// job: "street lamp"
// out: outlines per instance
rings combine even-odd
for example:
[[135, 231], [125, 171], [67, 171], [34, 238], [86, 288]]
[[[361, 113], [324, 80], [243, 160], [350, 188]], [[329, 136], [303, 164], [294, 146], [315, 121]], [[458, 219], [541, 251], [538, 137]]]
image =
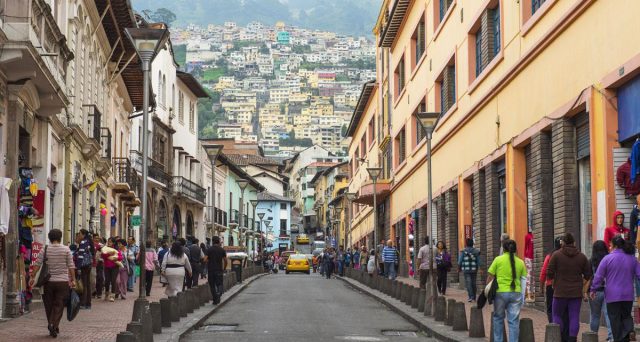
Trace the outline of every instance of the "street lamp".
[[265, 213], [263, 212], [261, 212], [257, 214], [259, 219], [258, 231], [259, 235], [259, 242], [258, 250], [261, 256], [264, 254], [264, 247], [262, 244], [263, 240], [262, 235], [262, 221], [265, 215]]
[[347, 200], [347, 212], [346, 212], [348, 216], [346, 220], [348, 223], [348, 233], [346, 233], [346, 245], [350, 247], [351, 247], [351, 234], [352, 234], [351, 230], [352, 226], [351, 227], [352, 213], [352, 203], [355, 199], [356, 197], [356, 193], [346, 192], [344, 195]]
[[[147, 190], [148, 168], [148, 135], [149, 115], [148, 111], [149, 107], [149, 74], [152, 62], [160, 49], [164, 47], [169, 37], [169, 33], [167, 29], [134, 28], [125, 28], [125, 33], [127, 37], [133, 45], [139, 58], [142, 62], [143, 80], [143, 119], [142, 142], [142, 187], [141, 210], [140, 239], [140, 265], [145, 265], [146, 261], [146, 253], [145, 249], [147, 224]], [[149, 304], [145, 297], [146, 293], [145, 289], [146, 285], [144, 276], [140, 276], [139, 285], [139, 295], [134, 304], [133, 320], [143, 323], [143, 320], [149, 325], [145, 318], [149, 312]]]
[[377, 231], [378, 229], [378, 224], [377, 191], [377, 181], [379, 177], [382, 172], [382, 168], [378, 167], [370, 167], [366, 169], [373, 182], [373, 196], [374, 218], [374, 227], [373, 232], [374, 230], [373, 246], [375, 253], [374, 273], [377, 273], [378, 269], [378, 262], [379, 254], [376, 250], [378, 235]]
[[432, 169], [431, 146], [431, 141], [433, 132], [440, 118], [441, 113], [435, 112], [419, 112], [414, 115], [419, 121], [424, 131], [426, 137], [428, 172], [428, 177], [427, 222], [427, 231], [429, 239], [430, 261], [429, 259], [430, 278], [429, 276], [432, 300], [432, 313], [434, 312], [436, 300], [438, 292], [436, 287], [435, 274], [433, 266], [434, 255], [434, 251], [432, 247], [433, 240], [432, 211]]
[[223, 145], [211, 144], [204, 144], [203, 147], [208, 156], [211, 163], [212, 170], [211, 183], [212, 181], [211, 204], [212, 207], [211, 210], [214, 213], [211, 215], [214, 219], [214, 228], [215, 230], [216, 216], [216, 182], [215, 178], [216, 174], [216, 165], [217, 159], [223, 148]]
[[335, 207], [334, 208], [334, 215], [335, 217], [334, 222], [336, 222], [338, 226], [336, 231], [335, 232], [336, 239], [338, 248], [340, 245], [340, 240], [341, 220], [341, 216], [340, 218], [343, 208], [344, 207], [337, 206]]
[[[258, 200], [256, 199], [252, 199], [254, 200], [250, 200], [251, 206], [252, 204], [253, 214], [253, 225], [251, 228], [252, 231], [255, 230], [255, 226], [256, 210], [258, 204]], [[255, 238], [253, 240], [253, 258], [256, 258], [257, 254], [256, 253], [256, 249]], [[255, 237], [255, 233], [254, 236]]]
[[249, 181], [244, 179], [239, 179], [238, 181], [237, 179], [237, 184], [241, 191], [240, 207], [239, 208], [240, 210], [238, 218], [239, 236], [240, 247], [244, 247], [244, 241], [243, 237], [242, 228], [244, 224], [244, 216], [243, 218], [244, 212], [244, 192], [249, 183]]

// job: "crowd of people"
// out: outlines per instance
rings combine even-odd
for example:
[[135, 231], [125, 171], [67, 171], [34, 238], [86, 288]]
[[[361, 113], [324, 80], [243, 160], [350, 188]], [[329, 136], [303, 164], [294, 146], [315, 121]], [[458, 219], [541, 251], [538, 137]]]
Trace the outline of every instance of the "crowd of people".
[[133, 292], [137, 277], [144, 276], [146, 296], [150, 296], [155, 274], [157, 274], [167, 296], [174, 296], [179, 292], [198, 285], [199, 279], [207, 279], [214, 299], [214, 304], [218, 304], [223, 291], [222, 282], [224, 271], [227, 267], [226, 251], [222, 248], [220, 238], [215, 236], [209, 240], [211, 245], [200, 244], [195, 237], [178, 238], [169, 246], [167, 241], [162, 241], [160, 250], [156, 251], [149, 240], [145, 244], [144, 265], [141, 265], [141, 251], [134, 237], [122, 238], [117, 236], [106, 239], [82, 229], [75, 235], [75, 243], [69, 246], [62, 245], [62, 230], [52, 229], [48, 234], [49, 244], [41, 252], [33, 268], [30, 280], [30, 288], [35, 286], [41, 270], [48, 272], [48, 279], [43, 285], [43, 299], [50, 337], [57, 337], [62, 316], [71, 288], [78, 293], [80, 300], [79, 305], [80, 309], [91, 310], [92, 300], [101, 299], [108, 302], [119, 300], [126, 300], [129, 292]]

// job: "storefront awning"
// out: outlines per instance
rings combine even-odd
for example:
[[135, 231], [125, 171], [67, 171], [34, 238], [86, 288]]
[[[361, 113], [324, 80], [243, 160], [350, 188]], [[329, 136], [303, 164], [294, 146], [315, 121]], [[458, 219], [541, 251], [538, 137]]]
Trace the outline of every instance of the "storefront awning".
[[[368, 183], [361, 186], [358, 192], [358, 196], [356, 198], [353, 202], [370, 206], [373, 206], [374, 183]], [[382, 181], [375, 184], [375, 191], [377, 198], [378, 203], [388, 197], [390, 193], [391, 183]]]

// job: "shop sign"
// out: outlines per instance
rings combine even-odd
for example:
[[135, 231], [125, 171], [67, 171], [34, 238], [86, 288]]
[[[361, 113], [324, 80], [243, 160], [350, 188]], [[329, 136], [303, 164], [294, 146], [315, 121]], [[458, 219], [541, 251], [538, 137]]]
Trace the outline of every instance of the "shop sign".
[[132, 215], [131, 218], [131, 225], [134, 226], [140, 226], [141, 224], [141, 219], [140, 215]]

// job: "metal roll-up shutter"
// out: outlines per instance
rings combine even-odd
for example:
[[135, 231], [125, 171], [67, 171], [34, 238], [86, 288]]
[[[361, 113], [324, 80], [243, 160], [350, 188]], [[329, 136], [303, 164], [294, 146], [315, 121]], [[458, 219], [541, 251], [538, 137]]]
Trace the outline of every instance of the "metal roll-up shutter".
[[589, 121], [589, 117], [587, 112], [579, 113], [575, 118], [576, 133], [577, 147], [577, 159], [581, 159], [586, 157], [590, 155], [590, 138]]

